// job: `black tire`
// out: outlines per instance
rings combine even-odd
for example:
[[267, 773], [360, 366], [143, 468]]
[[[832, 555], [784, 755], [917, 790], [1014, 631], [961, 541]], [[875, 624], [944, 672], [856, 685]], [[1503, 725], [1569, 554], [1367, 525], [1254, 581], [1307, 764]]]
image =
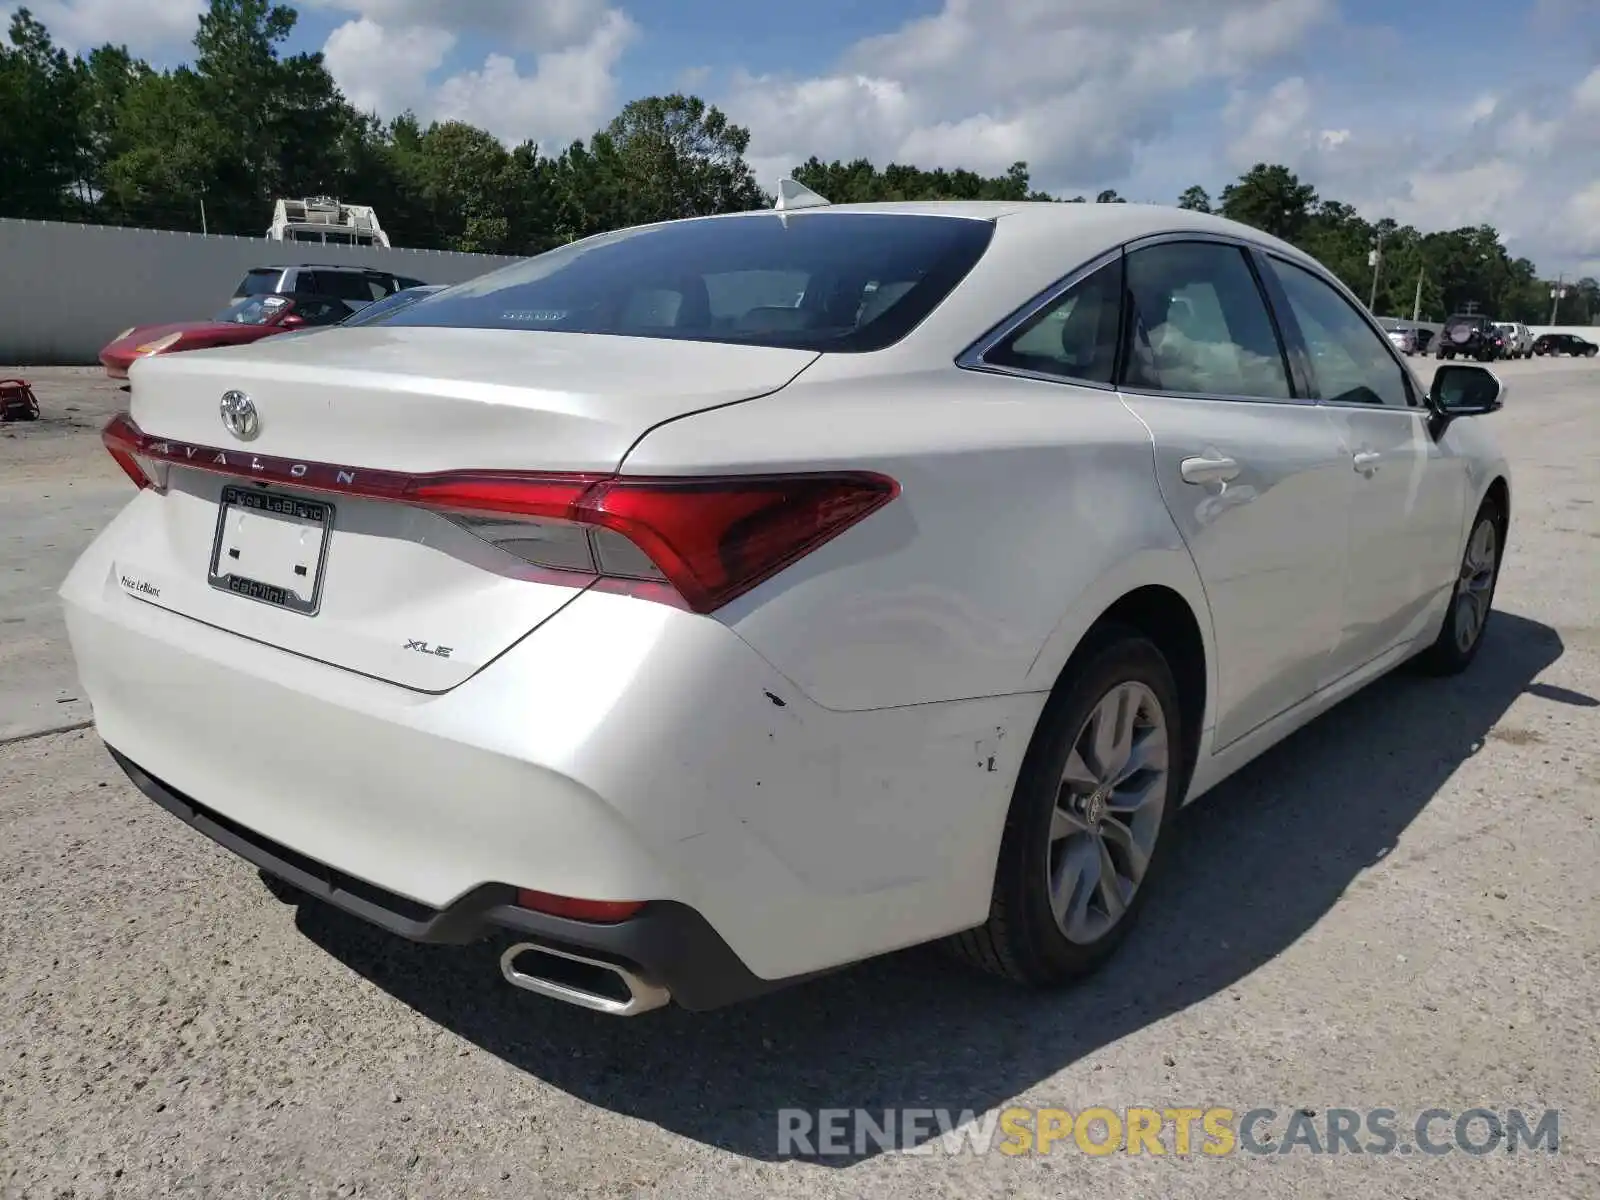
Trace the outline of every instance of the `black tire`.
[[[1096, 629], [1075, 654], [1042, 715], [1026, 753], [1008, 813], [998, 859], [989, 918], [984, 925], [947, 939], [947, 948], [966, 963], [1011, 981], [1042, 988], [1059, 985], [1086, 976], [1110, 957], [1135, 922], [1166, 857], [1170, 825], [1188, 785], [1187, 724], [1200, 714], [1183, 714], [1170, 667], [1158, 648], [1138, 631], [1118, 624]], [[1070, 942], [1052, 912], [1049, 896], [1051, 828], [1067, 759], [1099, 702], [1123, 683], [1140, 684], [1153, 695], [1165, 717], [1168, 761], [1162, 809], [1146, 869], [1119, 918], [1092, 942]]]
[[[1478, 653], [1493, 613], [1493, 601], [1504, 556], [1508, 521], [1493, 499], [1486, 499], [1475, 516], [1461, 555], [1458, 579], [1445, 620], [1434, 643], [1418, 657], [1418, 664], [1426, 673], [1442, 676], [1454, 675], [1466, 670]], [[1480, 529], [1486, 522], [1492, 527], [1494, 539], [1493, 566], [1483, 601], [1484, 611], [1469, 645], [1464, 645], [1458, 636], [1461, 607], [1470, 602], [1464, 598], [1467, 560]]]
[[1584, 357], [1596, 357], [1598, 347], [1591, 347], [1584, 352]]

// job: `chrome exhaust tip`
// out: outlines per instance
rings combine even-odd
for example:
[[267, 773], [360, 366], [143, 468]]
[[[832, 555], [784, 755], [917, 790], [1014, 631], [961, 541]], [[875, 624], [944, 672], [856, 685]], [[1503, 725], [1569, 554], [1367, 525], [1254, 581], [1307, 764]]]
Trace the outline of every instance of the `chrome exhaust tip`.
[[531, 942], [521, 942], [506, 948], [500, 959], [502, 974], [514, 986], [566, 1003], [612, 1016], [635, 1016], [667, 1005], [671, 998], [667, 989], [649, 982], [624, 967]]

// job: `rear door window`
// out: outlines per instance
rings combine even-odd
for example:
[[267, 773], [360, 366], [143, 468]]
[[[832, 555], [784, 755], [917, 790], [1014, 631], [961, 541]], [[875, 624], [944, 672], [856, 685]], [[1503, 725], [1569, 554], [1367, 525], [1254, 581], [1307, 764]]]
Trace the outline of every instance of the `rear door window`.
[[1258, 284], [1241, 248], [1227, 244], [1198, 241], [1164, 243], [1133, 251], [1126, 258], [1126, 283], [1132, 308], [1126, 331], [1124, 385], [1138, 389], [1223, 397], [1288, 399], [1292, 396], [1281, 345]]

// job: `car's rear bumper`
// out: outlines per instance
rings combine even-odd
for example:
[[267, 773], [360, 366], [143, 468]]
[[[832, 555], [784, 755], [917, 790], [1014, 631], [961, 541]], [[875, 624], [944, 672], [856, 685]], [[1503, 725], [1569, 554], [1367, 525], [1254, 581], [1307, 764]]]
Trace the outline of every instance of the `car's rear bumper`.
[[[509, 887], [593, 900], [651, 901], [650, 911], [694, 913], [754, 978], [782, 981], [982, 923], [1012, 779], [1043, 697], [1029, 695], [849, 714], [820, 709], [721, 623], [639, 600], [586, 593], [464, 683], [442, 694], [414, 692], [251, 641], [132, 597], [113, 577], [117, 521], [76, 565], [62, 589], [68, 632], [99, 732], [148, 793], [240, 854], [316, 893], [320, 871], [327, 898], [407, 937], [454, 937], [502, 908]], [[562, 941], [616, 954], [626, 949], [578, 941], [579, 922], [564, 922]], [[672, 974], [656, 953], [636, 948], [652, 972]], [[364, 909], [364, 888], [395, 898]], [[740, 985], [705, 984], [708, 995], [741, 992]], [[268, 852], [312, 881], [259, 858]]]
[[141, 792], [169, 813], [262, 870], [313, 897], [407, 939], [423, 943], [462, 944], [502, 935], [506, 940], [532, 938], [538, 944], [617, 964], [667, 989], [677, 1004], [695, 1011], [708, 1010], [773, 991], [797, 980], [765, 980], [753, 974], [699, 912], [678, 902], [655, 901], [626, 921], [600, 924], [568, 919], [516, 906], [513, 886], [487, 882], [442, 909], [433, 909], [340, 872], [259, 835], [169, 787], [110, 746], [111, 755]]

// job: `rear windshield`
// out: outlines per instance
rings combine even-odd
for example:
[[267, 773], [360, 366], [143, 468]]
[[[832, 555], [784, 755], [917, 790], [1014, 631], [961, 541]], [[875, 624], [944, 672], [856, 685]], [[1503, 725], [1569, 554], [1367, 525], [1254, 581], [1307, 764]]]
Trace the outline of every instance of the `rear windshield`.
[[266, 295], [275, 293], [282, 274], [282, 268], [251, 269], [236, 289], [235, 297]]
[[803, 212], [783, 215], [766, 213], [690, 221], [606, 233], [535, 257], [474, 280], [387, 317], [386, 325], [542, 330], [727, 342], [841, 352], [878, 350], [902, 338], [954, 288], [984, 253], [993, 235], [993, 222], [956, 217], [900, 214]]

